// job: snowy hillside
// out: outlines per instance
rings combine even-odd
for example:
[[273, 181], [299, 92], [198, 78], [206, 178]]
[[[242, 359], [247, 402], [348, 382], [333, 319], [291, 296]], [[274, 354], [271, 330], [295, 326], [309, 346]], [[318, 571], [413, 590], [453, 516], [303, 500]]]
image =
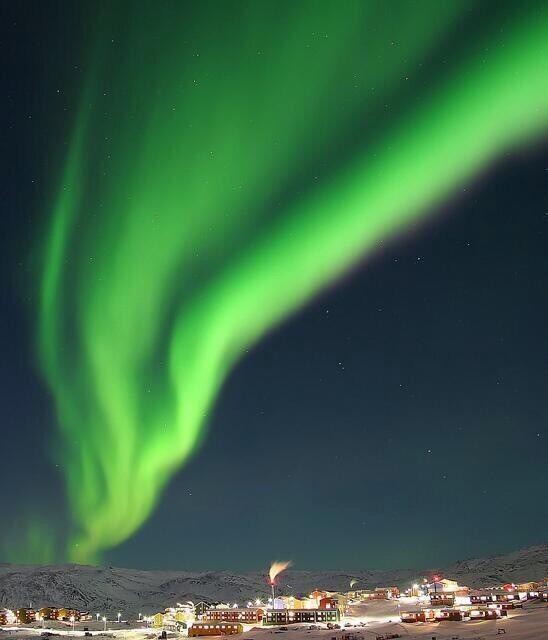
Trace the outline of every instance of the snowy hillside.
[[[0, 607], [63, 605], [91, 611], [111, 614], [121, 610], [124, 614], [151, 613], [181, 601], [216, 600], [244, 603], [257, 597], [267, 598], [269, 591], [265, 576], [258, 572], [238, 574], [224, 571], [206, 572], [160, 571], [143, 571], [108, 567], [102, 568], [79, 565], [50, 566], [46, 567], [2, 564], [0, 568]], [[548, 544], [523, 549], [504, 555], [460, 561], [445, 568], [435, 568], [439, 573], [469, 586], [486, 586], [507, 581], [517, 581], [541, 579], [548, 575]], [[367, 588], [383, 585], [395, 585], [405, 588], [422, 576], [431, 574], [432, 570], [427, 568], [422, 570], [333, 572], [310, 572], [288, 571], [283, 574], [278, 590], [287, 593], [305, 593], [319, 587], [335, 590], [348, 590], [351, 578], [358, 579], [357, 588]]]

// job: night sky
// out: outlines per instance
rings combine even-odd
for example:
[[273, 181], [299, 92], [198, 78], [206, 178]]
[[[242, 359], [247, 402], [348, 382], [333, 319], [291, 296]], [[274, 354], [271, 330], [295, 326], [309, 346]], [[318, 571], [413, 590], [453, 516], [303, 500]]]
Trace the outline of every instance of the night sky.
[[[548, 147], [542, 134], [519, 150], [507, 150], [430, 207], [430, 213], [381, 241], [343, 275], [335, 275], [280, 323], [272, 322], [258, 342], [245, 347], [213, 403], [200, 445], [168, 480], [151, 515], [125, 541], [104, 550], [100, 562], [127, 567], [248, 570], [265, 568], [273, 558], [292, 559], [296, 569], [343, 569], [435, 566], [473, 555], [492, 554], [546, 541], [548, 518], [546, 503], [548, 436], [546, 413], [548, 304], [545, 285], [548, 272]], [[0, 484], [3, 495], [0, 561], [65, 561], [68, 556], [60, 549], [74, 523], [63, 477], [63, 456], [71, 456], [56, 429], [55, 386], [40, 370], [36, 332], [39, 290], [43, 269], [39, 249], [47, 228], [87, 72], [93, 20], [102, 3], [1, 3], [3, 155], [0, 345], [3, 353]], [[477, 46], [478, 34], [512, 17], [512, 3], [501, 3], [500, 18], [473, 4], [431, 52], [426, 71], [418, 71], [410, 94], [433, 91], [451, 52]], [[318, 162], [320, 181], [328, 182], [354, 153], [355, 141], [340, 134], [337, 163]], [[67, 299], [87, 286], [74, 257], [64, 281]], [[315, 180], [303, 173], [286, 187], [280, 210]], [[86, 219], [76, 232], [76, 253], [89, 249], [82, 238], [97, 228]], [[227, 31], [238, 29], [238, 11], [228, 9]], [[187, 20], [205, 20], [193, 4], [187, 4]], [[102, 450], [108, 465], [119, 464], [106, 443]], [[116, 94], [114, 70], [103, 85]], [[72, 332], [74, 312], [68, 303], [64, 312]], [[70, 356], [71, 368], [80, 366], [76, 349]], [[228, 268], [232, 256], [223, 257], [219, 271]], [[128, 111], [134, 94], [123, 95]], [[113, 99], [108, 109], [120, 107], [121, 99]], [[95, 144], [89, 157], [103, 153]], [[49, 530], [57, 540], [49, 546]], [[531, 12], [542, 5], [531, 1]]]

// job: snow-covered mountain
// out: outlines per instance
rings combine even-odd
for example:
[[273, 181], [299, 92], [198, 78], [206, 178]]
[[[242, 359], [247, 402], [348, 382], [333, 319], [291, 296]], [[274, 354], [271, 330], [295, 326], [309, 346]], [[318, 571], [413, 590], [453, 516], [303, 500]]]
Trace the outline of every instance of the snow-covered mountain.
[[[4, 607], [62, 605], [106, 614], [121, 611], [125, 614], [151, 613], [183, 601], [216, 600], [244, 603], [257, 597], [268, 597], [269, 590], [264, 573], [254, 572], [238, 574], [226, 571], [197, 572], [177, 571], [144, 571], [109, 567], [103, 568], [80, 565], [41, 566], [0, 564], [0, 608]], [[443, 576], [456, 579], [462, 584], [477, 587], [512, 581], [538, 580], [548, 576], [548, 544], [526, 548], [504, 555], [460, 561], [448, 566], [434, 569]], [[432, 573], [432, 568], [420, 570], [359, 570], [352, 572], [326, 572], [286, 571], [282, 576], [278, 590], [288, 593], [306, 593], [318, 587], [333, 590], [348, 590], [350, 581], [357, 578], [356, 588], [369, 588], [382, 585], [395, 585], [405, 588], [421, 577]]]

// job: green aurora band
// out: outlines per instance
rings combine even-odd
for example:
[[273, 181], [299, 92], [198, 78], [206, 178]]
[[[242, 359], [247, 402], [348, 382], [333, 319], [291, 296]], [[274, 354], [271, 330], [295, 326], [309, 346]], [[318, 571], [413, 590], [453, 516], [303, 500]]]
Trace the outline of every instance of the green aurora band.
[[62, 556], [74, 561], [92, 561], [133, 534], [151, 514], [168, 480], [197, 448], [221, 385], [238, 359], [267, 332], [388, 239], [417, 223], [438, 203], [483, 170], [503, 152], [543, 135], [548, 125], [548, 12], [542, 3], [494, 4], [488, 20], [473, 2], [434, 1], [348, 2], [240, 2], [234, 3], [116, 2], [95, 16], [96, 39], [43, 250], [37, 340], [42, 368], [55, 401], [59, 427], [54, 450], [65, 475], [72, 527]]

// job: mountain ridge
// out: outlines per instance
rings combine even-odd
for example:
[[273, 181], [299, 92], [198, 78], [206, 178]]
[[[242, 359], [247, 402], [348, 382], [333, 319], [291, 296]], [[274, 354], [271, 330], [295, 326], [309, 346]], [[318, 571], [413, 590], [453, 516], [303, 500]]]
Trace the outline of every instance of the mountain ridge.
[[[270, 590], [266, 580], [266, 572], [249, 571], [240, 573], [227, 570], [209, 571], [159, 570], [144, 570], [71, 564], [55, 565], [19, 565], [0, 562], [0, 607], [14, 608], [24, 606], [68, 606], [96, 613], [107, 614], [120, 611], [126, 614], [148, 614], [187, 600], [229, 601], [242, 604], [257, 597], [267, 598]], [[332, 590], [348, 590], [351, 579], [357, 580], [356, 587], [361, 589], [392, 585], [405, 588], [416, 581], [435, 572], [471, 587], [483, 587], [510, 581], [543, 580], [548, 574], [548, 544], [540, 544], [497, 555], [460, 560], [443, 567], [418, 569], [385, 570], [379, 569], [348, 571], [304, 571], [288, 570], [281, 575], [278, 590], [285, 593], [307, 593], [318, 587]]]

